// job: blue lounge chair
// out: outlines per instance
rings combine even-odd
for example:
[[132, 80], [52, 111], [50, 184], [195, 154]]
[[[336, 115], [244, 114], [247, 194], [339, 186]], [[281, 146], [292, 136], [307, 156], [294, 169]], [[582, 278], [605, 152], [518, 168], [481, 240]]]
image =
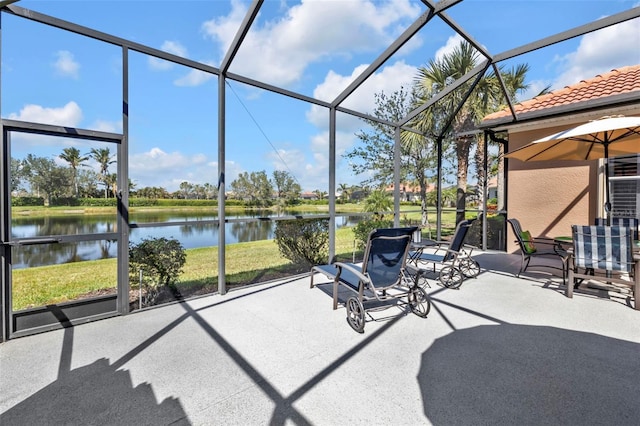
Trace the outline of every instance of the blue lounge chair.
[[464, 242], [469, 229], [475, 220], [475, 218], [459, 222], [457, 226], [451, 241], [424, 243], [420, 245], [418, 250], [410, 251], [409, 255], [410, 263], [416, 266], [420, 271], [419, 275], [425, 272], [427, 266], [432, 265], [435, 273], [437, 264], [441, 266], [439, 272], [438, 278], [441, 284], [449, 288], [455, 289], [459, 288], [465, 278], [472, 278], [477, 276], [480, 271], [480, 266], [471, 256], [474, 247]]
[[[397, 301], [408, 304], [412, 312], [421, 317], [426, 317], [430, 309], [430, 302], [425, 291], [418, 284], [405, 270], [405, 266], [411, 240], [416, 227], [388, 228], [374, 230], [369, 234], [362, 265], [357, 265], [352, 263], [336, 262], [332, 264], [313, 266], [311, 270], [311, 288], [314, 287], [314, 274], [320, 273], [333, 280], [333, 310], [338, 308], [338, 292], [341, 285], [357, 294], [348, 298], [346, 304], [348, 322], [355, 331], [363, 333], [365, 323], [365, 305], [372, 301]], [[401, 301], [406, 296], [406, 302]]]

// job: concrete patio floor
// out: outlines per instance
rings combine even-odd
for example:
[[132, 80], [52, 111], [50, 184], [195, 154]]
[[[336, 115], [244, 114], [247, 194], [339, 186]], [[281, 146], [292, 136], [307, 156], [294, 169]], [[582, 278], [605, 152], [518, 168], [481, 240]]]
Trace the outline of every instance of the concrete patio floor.
[[[572, 299], [566, 298], [557, 278], [535, 267], [520, 279], [514, 277], [521, 257], [485, 251], [475, 256], [483, 269], [478, 278], [466, 281], [459, 290], [444, 289], [433, 282], [428, 290], [434, 304], [426, 320], [394, 308], [373, 314], [378, 320], [366, 323], [364, 335], [354, 332], [345, 321], [345, 308], [332, 311], [329, 284], [309, 289], [309, 277], [281, 283], [259, 285], [232, 292], [224, 296], [215, 295], [52, 332], [16, 339], [0, 344], [0, 425], [89, 424], [304, 425], [367, 424], [371, 425], [576, 424], [638, 425], [640, 417], [640, 313], [627, 306], [628, 299], [595, 291], [577, 291]], [[320, 275], [315, 282], [327, 283]]]

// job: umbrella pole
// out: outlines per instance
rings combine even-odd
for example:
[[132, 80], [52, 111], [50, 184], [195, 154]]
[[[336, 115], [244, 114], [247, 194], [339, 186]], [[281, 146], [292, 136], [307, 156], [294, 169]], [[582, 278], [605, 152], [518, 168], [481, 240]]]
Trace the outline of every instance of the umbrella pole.
[[604, 149], [605, 171], [605, 199], [606, 197], [605, 206], [605, 211], [607, 224], [610, 225], [611, 221], [611, 204], [610, 199], [609, 176], [609, 168], [608, 147], [609, 143], [607, 139], [604, 142]]

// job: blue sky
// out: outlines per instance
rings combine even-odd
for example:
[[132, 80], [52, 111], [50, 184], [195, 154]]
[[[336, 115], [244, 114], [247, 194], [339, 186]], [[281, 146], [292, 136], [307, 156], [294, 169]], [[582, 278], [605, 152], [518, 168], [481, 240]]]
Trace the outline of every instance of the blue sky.
[[[427, 8], [419, 1], [406, 0], [378, 1], [356, 0], [266, 1], [230, 71], [326, 101], [332, 100]], [[122, 57], [121, 48], [2, 13], [2, 117], [121, 133]], [[217, 80], [213, 76], [130, 51], [129, 62], [130, 177], [139, 186], [162, 186], [174, 192], [182, 181], [217, 183]], [[284, 170], [291, 172], [306, 191], [328, 190], [328, 112], [322, 108], [229, 81], [227, 93], [227, 141], [226, 154], [227, 184], [242, 172]], [[246, 13], [248, 1], [21, 1], [16, 5], [217, 67]], [[559, 1], [467, 0], [449, 9], [448, 14], [492, 55], [639, 5], [638, 0]], [[640, 19], [634, 20], [504, 62], [507, 67], [526, 62], [532, 67], [528, 75], [529, 90], [519, 96], [526, 100], [547, 85], [559, 88], [616, 68], [640, 63]], [[449, 51], [460, 41], [453, 31], [436, 17], [342, 105], [368, 113], [373, 108], [373, 94], [382, 91], [389, 93], [412, 82], [417, 68]], [[358, 184], [366, 176], [354, 176], [341, 154], [358, 144], [355, 132], [366, 127], [359, 119], [341, 114], [338, 118], [337, 141], [337, 183]], [[76, 145], [84, 152], [101, 144], [13, 135], [12, 155], [19, 158], [30, 152], [55, 158], [65, 146]]]

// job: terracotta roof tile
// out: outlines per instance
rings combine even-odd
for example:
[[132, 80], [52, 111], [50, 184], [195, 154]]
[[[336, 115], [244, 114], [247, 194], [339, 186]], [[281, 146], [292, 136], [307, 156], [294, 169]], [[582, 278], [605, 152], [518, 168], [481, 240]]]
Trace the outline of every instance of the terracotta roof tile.
[[[640, 65], [635, 65], [612, 70], [610, 72], [601, 74], [589, 80], [583, 80], [574, 85], [565, 87], [554, 91], [514, 105], [516, 113], [521, 114], [560, 106], [567, 105], [640, 90]], [[486, 116], [482, 121], [494, 120], [512, 115], [508, 108]]]

